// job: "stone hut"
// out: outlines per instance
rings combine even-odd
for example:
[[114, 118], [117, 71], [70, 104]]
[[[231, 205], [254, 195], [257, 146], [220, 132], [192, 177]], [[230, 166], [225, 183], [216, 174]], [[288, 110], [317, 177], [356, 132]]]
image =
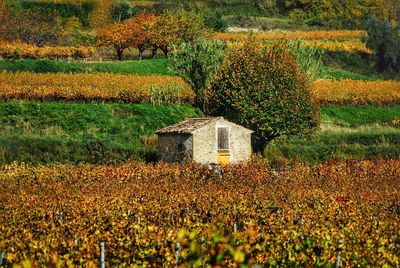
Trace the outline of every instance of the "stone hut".
[[158, 136], [158, 152], [160, 161], [169, 162], [181, 162], [181, 163], [193, 161], [203, 164], [208, 164], [213, 163], [217, 164], [236, 163], [248, 161], [252, 155], [251, 139], [251, 135], [253, 131], [228, 121], [221, 117], [211, 117], [207, 118], [194, 118], [188, 119], [162, 129], [156, 132]]

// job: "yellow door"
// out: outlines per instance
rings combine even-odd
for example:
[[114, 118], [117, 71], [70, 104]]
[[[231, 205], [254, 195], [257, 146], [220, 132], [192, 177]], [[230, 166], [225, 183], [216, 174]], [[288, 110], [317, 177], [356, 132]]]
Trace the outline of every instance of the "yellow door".
[[217, 164], [229, 164], [230, 162], [230, 155], [229, 151], [227, 152], [218, 152], [217, 155]]

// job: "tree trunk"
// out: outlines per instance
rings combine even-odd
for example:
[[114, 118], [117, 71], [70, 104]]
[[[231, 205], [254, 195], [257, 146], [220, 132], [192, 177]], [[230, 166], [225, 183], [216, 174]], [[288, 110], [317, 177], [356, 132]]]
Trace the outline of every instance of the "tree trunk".
[[384, 44], [381, 44], [378, 49], [377, 56], [378, 57], [377, 61], [377, 68], [378, 72], [384, 72], [387, 68], [387, 62], [385, 58], [385, 49]]
[[261, 138], [255, 133], [253, 133], [252, 136], [252, 145], [253, 151], [255, 154], [259, 154], [263, 155], [264, 151], [265, 148], [269, 141], [267, 139]]
[[151, 54], [152, 59], [155, 59], [156, 57], [157, 52], [158, 48], [156, 47], [155, 46], [152, 50], [152, 56]]
[[166, 47], [162, 48], [162, 50], [164, 54], [165, 58], [168, 58], [168, 49], [169, 48]]
[[259, 154], [263, 155], [266, 147], [272, 140], [280, 136], [281, 135], [277, 132], [271, 133], [267, 137], [263, 136], [256, 132], [254, 132], [251, 137], [251, 139], [253, 151], [255, 154]]
[[142, 60], [143, 56], [143, 54], [145, 50], [143, 47], [139, 47], [139, 60]]
[[124, 50], [122, 49], [118, 49], [116, 50], [117, 54], [117, 59], [120, 61], [122, 61], [123, 57], [123, 54]]

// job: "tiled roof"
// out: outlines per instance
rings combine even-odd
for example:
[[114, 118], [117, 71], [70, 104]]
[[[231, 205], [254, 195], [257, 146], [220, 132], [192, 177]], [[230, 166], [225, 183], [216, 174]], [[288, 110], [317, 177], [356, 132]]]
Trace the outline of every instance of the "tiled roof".
[[212, 122], [222, 118], [223, 117], [207, 117], [205, 118], [192, 118], [186, 119], [173, 125], [169, 126], [157, 131], [156, 133], [158, 134], [169, 133], [176, 133], [189, 134], [198, 129]]

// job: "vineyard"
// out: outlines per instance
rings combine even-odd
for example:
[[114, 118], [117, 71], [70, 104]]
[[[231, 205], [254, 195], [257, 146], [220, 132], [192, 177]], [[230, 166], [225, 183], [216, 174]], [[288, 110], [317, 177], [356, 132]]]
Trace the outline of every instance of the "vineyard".
[[148, 102], [152, 101], [157, 102], [167, 101], [187, 103], [193, 102], [195, 96], [190, 86], [179, 77], [165, 76], [143, 76], [133, 75], [111, 74], [107, 73], [95, 74], [81, 73], [83, 74], [38, 74], [21, 72], [15, 73], [2, 72], [0, 75], [0, 99], [5, 100], [15, 99], [36, 100], [44, 101], [49, 100], [83, 101], [106, 101], [129, 102]]
[[[51, 100], [80, 101], [152, 102], [171, 99], [177, 102], [188, 103], [193, 103], [195, 94], [191, 87], [179, 77], [167, 76], [146, 76], [100, 73], [90, 74], [86, 73], [78, 74], [69, 74], [55, 73], [39, 74], [23, 72], [19, 73], [1, 72], [0, 77], [0, 99], [5, 100], [17, 99], [28, 100], [38, 100], [42, 101]], [[373, 103], [385, 105], [392, 105], [400, 103], [400, 81], [367, 81], [345, 80], [318, 80], [311, 85], [311, 89], [315, 98], [322, 104], [368, 104]]]
[[[299, 0], [240, 1], [234, 0], [204, 1], [56, 0], [0, 0], [0, 267], [252, 267], [400, 267], [400, 49], [400, 1], [392, 0], [343, 1]], [[157, 151], [157, 131], [188, 118], [201, 118], [220, 115], [255, 132], [252, 138], [254, 157], [247, 163], [215, 166], [193, 163], [166, 163], [158, 161], [160, 154], [173, 152], [171, 148]], [[221, 132], [217, 124], [215, 151], [219, 156], [235, 147], [218, 145], [232, 129]], [[187, 143], [179, 141], [174, 146], [180, 155]]]
[[400, 82], [396, 81], [361, 81], [345, 79], [346, 80], [318, 80], [311, 85], [311, 89], [315, 98], [320, 101], [321, 104], [333, 104], [337, 105], [350, 104], [369, 104], [392, 105], [400, 103]]
[[246, 40], [250, 35], [256, 39], [283, 39], [281, 38], [290, 39], [304, 39], [308, 40], [331, 39], [337, 40], [346, 39], [358, 39], [362, 35], [367, 34], [363, 31], [359, 30], [350, 31], [352, 30], [322, 30], [318, 31], [304, 31], [282, 32], [268, 32], [248, 34], [249, 33], [217, 33], [213, 35], [217, 39], [226, 41], [229, 40], [238, 40], [236, 41]]
[[310, 40], [302, 41], [301, 44], [308, 47], [314, 47], [328, 51], [333, 52], [337, 52], [358, 53], [373, 54], [372, 50], [366, 47], [365, 43], [361, 42], [361, 40], [356, 39], [354, 40], [346, 40], [342, 41], [334, 40]]
[[6, 59], [10, 59], [14, 60], [19, 59], [82, 59], [86, 58], [90, 56], [95, 52], [95, 48], [91, 47], [68, 47], [64, 46], [46, 47], [38, 47], [34, 45], [27, 44], [21, 43], [4, 43], [0, 42], [0, 57]]
[[[360, 30], [354, 31], [340, 30], [334, 30], [330, 31], [308, 31], [304, 32], [300, 31], [292, 32], [268, 32], [248, 34], [246, 33], [215, 33], [214, 38], [224, 41], [240, 41], [247, 40], [250, 36], [256, 39], [262, 40], [275, 39], [300, 39], [305, 46], [315, 47], [330, 51], [343, 51], [351, 53], [359, 52], [370, 54], [374, 53], [358, 38], [366, 33]], [[1, 42], [0, 51], [0, 57], [10, 60], [25, 59], [58, 59], [83, 59], [91, 57], [97, 49], [94, 47], [87, 47], [83, 46], [79, 47], [63, 46], [49, 46], [39, 47], [35, 45], [18, 42]]]
[[228, 46], [232, 46], [236, 43], [241, 43], [250, 38], [258, 40], [288, 39], [289, 40], [300, 40], [301, 45], [308, 47], [313, 47], [332, 52], [361, 53], [371, 55], [375, 52], [368, 48], [365, 43], [361, 41], [360, 37], [366, 34], [362, 31], [311, 31], [309, 32], [278, 32], [246, 33], [218, 33], [214, 34], [214, 38], [227, 42]]
[[99, 265], [99, 242], [105, 242], [105, 261], [108, 266], [122, 265], [171, 266], [184, 264], [198, 267], [202, 265], [220, 265], [226, 267], [236, 267], [242, 264], [258, 264], [276, 267], [289, 266], [333, 267], [340, 253], [343, 267], [365, 266], [380, 267], [396, 267], [400, 265], [400, 192], [399, 161], [355, 161], [350, 160], [309, 166], [300, 163], [287, 170], [275, 171], [270, 169], [267, 164], [254, 162], [249, 165], [224, 166], [222, 178], [207, 168], [195, 164], [179, 165], [130, 163], [102, 166], [43, 166], [35, 167], [13, 164], [2, 167], [0, 174], [0, 251], [5, 253], [5, 261], [9, 264], [23, 263], [36, 266], [59, 265], [95, 267]]

